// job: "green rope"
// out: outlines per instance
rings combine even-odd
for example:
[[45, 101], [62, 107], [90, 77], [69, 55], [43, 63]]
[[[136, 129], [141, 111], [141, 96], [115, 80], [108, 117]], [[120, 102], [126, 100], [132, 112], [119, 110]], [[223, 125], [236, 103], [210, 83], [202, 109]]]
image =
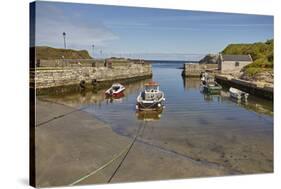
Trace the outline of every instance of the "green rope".
[[130, 148], [131, 144], [131, 143], [119, 153], [114, 156], [113, 159], [112, 159], [99, 168], [82, 177], [70, 184], [68, 185], [71, 186], [72, 186], [80, 182], [93, 175], [105, 168], [112, 163], [121, 156]]
[[121, 152], [115, 155], [114, 156], [113, 158], [103, 165], [97, 169], [91, 172], [84, 176], [83, 176], [72, 183], [68, 185], [71, 186], [72, 186], [77, 184], [91, 176], [97, 173], [102, 170], [108, 166], [124, 154], [126, 154], [124, 158], [123, 158], [121, 162], [118, 166], [114, 173], [110, 178], [110, 180], [111, 180], [124, 160], [126, 156], [129, 152], [130, 150], [137, 138], [138, 137], [141, 126], [142, 125], [140, 125], [138, 130], [134, 138], [131, 143], [126, 146]]

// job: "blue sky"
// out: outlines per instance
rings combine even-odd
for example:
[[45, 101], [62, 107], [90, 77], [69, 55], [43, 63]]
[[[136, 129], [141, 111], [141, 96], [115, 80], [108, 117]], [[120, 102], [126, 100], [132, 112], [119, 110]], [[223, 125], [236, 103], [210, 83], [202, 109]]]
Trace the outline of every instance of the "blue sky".
[[115, 56], [124, 56], [137, 58], [154, 59], [184, 59], [186, 60], [197, 59], [208, 53], [219, 53], [227, 44], [234, 43], [247, 43], [251, 42], [264, 41], [273, 37], [273, 17], [260, 15], [219, 13], [177, 10], [109, 6], [86, 4], [81, 4], [46, 2], [37, 1], [36, 6], [36, 45], [40, 45], [63, 48], [63, 40], [62, 33], [66, 31], [66, 36], [67, 48], [80, 49], [87, 49], [92, 56], [92, 45], [95, 45], [94, 52], [96, 57]]

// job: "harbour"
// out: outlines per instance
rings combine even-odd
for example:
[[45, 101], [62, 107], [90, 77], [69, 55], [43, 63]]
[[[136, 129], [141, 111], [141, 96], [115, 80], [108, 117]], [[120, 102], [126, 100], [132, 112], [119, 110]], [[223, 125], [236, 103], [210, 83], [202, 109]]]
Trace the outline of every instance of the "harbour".
[[[240, 103], [230, 98], [228, 88], [223, 88], [220, 93], [214, 95], [202, 93], [200, 89], [200, 78], [188, 78], [181, 76], [182, 69], [177, 69], [182, 66], [184, 62], [176, 63], [158, 63], [152, 63], [152, 78], [125, 84], [124, 98], [112, 99], [105, 98], [105, 88], [97, 91], [78, 92], [70, 94], [48, 95], [38, 96], [38, 103], [49, 103], [67, 107], [73, 112], [89, 116], [86, 120], [90, 123], [91, 119], [96, 120], [100, 123], [86, 125], [77, 123], [74, 127], [69, 120], [73, 116], [71, 112], [68, 116], [50, 115], [49, 119], [40, 122], [36, 129], [39, 145], [50, 146], [46, 149], [40, 148], [38, 156], [52, 152], [49, 156], [63, 160], [68, 157], [77, 164], [77, 174], [68, 176], [66, 167], [54, 175], [61, 177], [60, 182], [53, 178], [57, 183], [53, 183], [51, 178], [56, 169], [49, 168], [45, 173], [44, 181], [40, 186], [70, 184], [79, 178], [97, 169], [113, 157], [120, 152], [134, 139], [139, 128], [142, 128], [131, 149], [110, 182], [137, 181], [180, 178], [199, 177], [221, 175], [264, 173], [269, 173], [273, 171], [273, 105], [272, 101], [250, 95], [247, 103]], [[140, 114], [135, 110], [136, 99], [146, 83], [153, 80], [158, 82], [166, 98], [165, 107], [161, 113], [149, 114]], [[106, 183], [112, 176], [123, 157], [119, 158], [98, 174], [93, 174], [79, 183]], [[84, 153], [88, 150], [93, 151], [97, 144], [106, 142], [110, 145], [97, 147], [105, 154], [100, 156], [95, 152], [88, 156], [74, 155], [79, 159], [72, 159], [73, 153], [65, 148], [75, 138], [74, 150], [78, 150], [82, 144]], [[90, 127], [94, 128], [101, 124], [110, 130], [100, 135], [99, 142], [91, 142], [96, 134]], [[101, 162], [96, 165], [92, 163], [88, 170], [88, 165], [84, 163], [89, 161], [93, 154], [96, 162]], [[46, 163], [52, 167], [56, 166], [56, 161], [46, 162], [40, 158], [40, 163]], [[60, 125], [48, 127], [48, 125], [53, 124], [61, 119], [65, 119]], [[47, 145], [52, 137], [54, 147]], [[56, 140], [64, 141], [58, 148]], [[64, 153], [58, 152], [60, 148], [66, 149]], [[50, 181], [46, 182], [46, 175], [50, 175]], [[61, 139], [56, 139], [58, 129]], [[78, 116], [78, 120], [85, 121]], [[164, 172], [165, 167], [170, 170]], [[153, 170], [149, 167], [153, 164]], [[71, 124], [68, 128], [66, 123]], [[39, 134], [44, 131], [44, 135]], [[152, 173], [147, 175], [147, 171]], [[62, 129], [64, 126], [67, 130]]]

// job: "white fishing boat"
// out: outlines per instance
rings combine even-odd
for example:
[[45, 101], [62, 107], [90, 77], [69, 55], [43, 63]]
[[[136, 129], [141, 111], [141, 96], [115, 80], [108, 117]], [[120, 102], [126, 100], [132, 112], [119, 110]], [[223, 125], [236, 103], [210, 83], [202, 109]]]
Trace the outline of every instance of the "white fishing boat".
[[207, 82], [208, 78], [209, 77], [207, 72], [204, 72], [200, 74], [200, 78], [202, 83], [203, 83]]
[[247, 101], [249, 94], [245, 92], [235, 88], [231, 87], [229, 90], [230, 94], [230, 97], [234, 98], [238, 100], [243, 100]]
[[114, 97], [120, 97], [124, 96], [123, 92], [125, 89], [125, 87], [119, 83], [114, 83], [108, 90], [107, 89], [105, 93], [107, 96]]
[[136, 109], [141, 111], [146, 110], [154, 110], [152, 111], [162, 110], [164, 106], [164, 100], [165, 102], [164, 94], [163, 92], [159, 90], [159, 84], [155, 82], [152, 81], [145, 84], [145, 89], [138, 95], [137, 100]]

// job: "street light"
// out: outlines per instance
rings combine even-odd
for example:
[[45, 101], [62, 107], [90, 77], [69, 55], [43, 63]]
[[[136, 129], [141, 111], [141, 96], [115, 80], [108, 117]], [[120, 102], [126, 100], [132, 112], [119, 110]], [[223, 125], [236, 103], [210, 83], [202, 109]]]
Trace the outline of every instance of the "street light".
[[92, 48], [92, 53], [94, 59], [94, 49], [95, 45], [93, 43]]
[[61, 33], [63, 34], [64, 42], [64, 47], [66, 50], [66, 33], [65, 32]]

